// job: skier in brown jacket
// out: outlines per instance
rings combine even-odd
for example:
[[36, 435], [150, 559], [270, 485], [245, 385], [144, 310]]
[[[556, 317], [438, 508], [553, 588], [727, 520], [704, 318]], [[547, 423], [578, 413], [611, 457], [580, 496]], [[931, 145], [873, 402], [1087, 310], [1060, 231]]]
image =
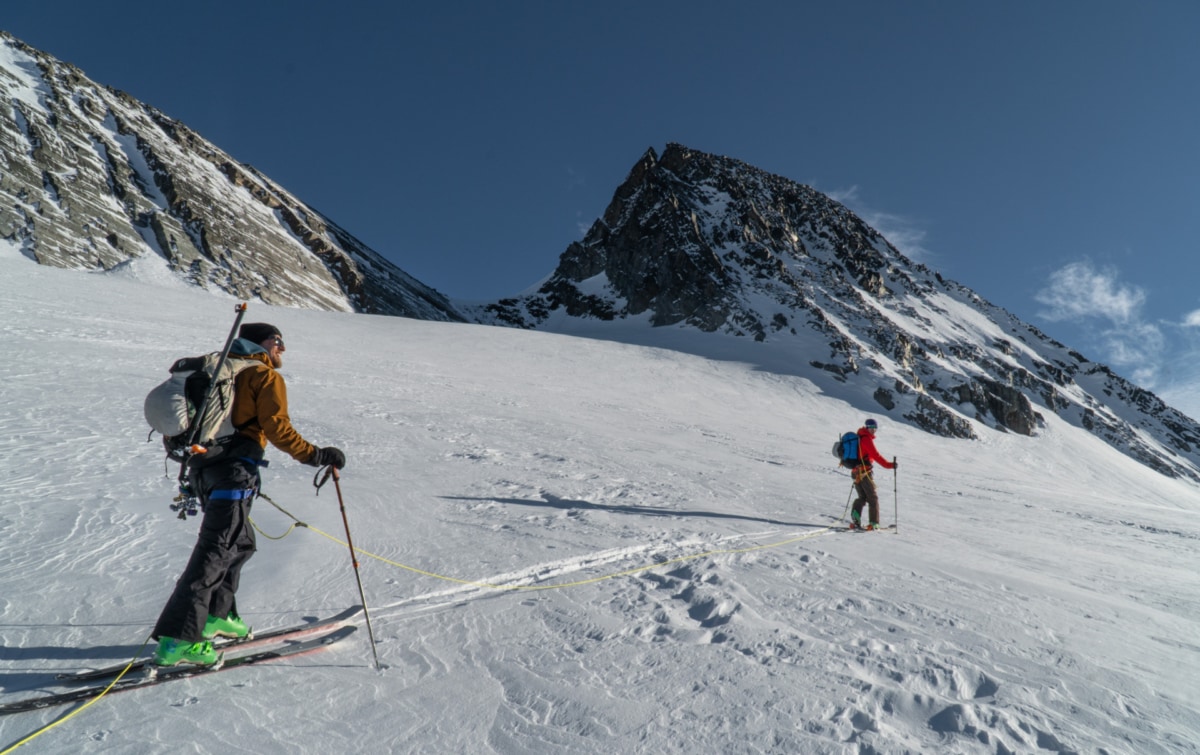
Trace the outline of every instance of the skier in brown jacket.
[[298, 461], [316, 467], [332, 465], [340, 470], [346, 463], [344, 452], [334, 447], [318, 448], [304, 439], [291, 425], [284, 379], [278, 371], [286, 349], [279, 329], [266, 323], [243, 323], [230, 351], [230, 359], [248, 359], [261, 363], [237, 372], [231, 419], [236, 432], [222, 439], [204, 455], [190, 458], [187, 477], [192, 490], [200, 497], [204, 512], [199, 535], [189, 560], [157, 622], [152, 636], [159, 640], [153, 663], [166, 666], [178, 663], [211, 664], [218, 659], [210, 641], [215, 636], [244, 637], [250, 630], [238, 615], [235, 598], [242, 568], [256, 550], [255, 536], [248, 515], [259, 486], [259, 467], [268, 465], [262, 458], [268, 441]]

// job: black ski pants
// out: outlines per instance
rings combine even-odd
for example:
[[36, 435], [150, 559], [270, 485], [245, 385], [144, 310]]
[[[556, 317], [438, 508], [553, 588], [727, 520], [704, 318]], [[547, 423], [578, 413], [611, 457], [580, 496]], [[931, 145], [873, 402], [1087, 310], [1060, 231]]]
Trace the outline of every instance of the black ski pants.
[[193, 642], [200, 641], [208, 615], [224, 618], [237, 613], [235, 598], [242, 568], [256, 550], [256, 539], [249, 517], [252, 502], [260, 484], [257, 463], [254, 459], [229, 459], [192, 472], [188, 478], [200, 497], [204, 510], [199, 535], [188, 562], [158, 620], [153, 633], [153, 638], [168, 637]]

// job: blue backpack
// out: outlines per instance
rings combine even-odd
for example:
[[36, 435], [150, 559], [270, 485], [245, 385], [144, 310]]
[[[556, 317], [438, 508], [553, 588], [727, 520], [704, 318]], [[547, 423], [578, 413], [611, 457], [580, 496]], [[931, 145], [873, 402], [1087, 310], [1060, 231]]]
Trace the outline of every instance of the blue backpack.
[[856, 432], [845, 432], [835, 443], [832, 450], [834, 457], [839, 460], [839, 466], [851, 468], [859, 465], [861, 461], [860, 457], [859, 438]]

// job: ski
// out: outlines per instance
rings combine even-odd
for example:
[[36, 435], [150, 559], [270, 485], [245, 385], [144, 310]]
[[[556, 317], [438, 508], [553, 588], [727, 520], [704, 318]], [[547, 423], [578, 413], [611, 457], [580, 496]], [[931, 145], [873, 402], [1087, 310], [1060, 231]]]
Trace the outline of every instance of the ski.
[[62, 693], [32, 698], [0, 705], [0, 715], [38, 710], [84, 700], [104, 694], [109, 694], [152, 686], [160, 683], [213, 674], [232, 669], [321, 650], [343, 639], [356, 631], [357, 627], [351, 625], [338, 628], [326, 634], [311, 639], [294, 641], [283, 645], [231, 658], [225, 658], [211, 666], [174, 666], [157, 669], [152, 673], [124, 677], [112, 684], [106, 683], [96, 684]]
[[[343, 624], [362, 611], [362, 606], [353, 606], [334, 616], [313, 622], [281, 628], [253, 634], [248, 637], [239, 639], [219, 638], [212, 643], [217, 650], [223, 650], [235, 647], [252, 647], [258, 645], [304, 635]], [[71, 683], [90, 681], [118, 675], [128, 667], [130, 672], [138, 671], [146, 667], [150, 662], [150, 658], [141, 658], [131, 664], [127, 662], [93, 670], [71, 673], [60, 673], [55, 678]]]

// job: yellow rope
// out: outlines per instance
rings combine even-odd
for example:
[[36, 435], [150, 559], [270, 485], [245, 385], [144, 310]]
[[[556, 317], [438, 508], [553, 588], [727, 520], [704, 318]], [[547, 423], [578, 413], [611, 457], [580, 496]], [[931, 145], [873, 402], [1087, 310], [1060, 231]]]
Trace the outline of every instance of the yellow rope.
[[[397, 562], [356, 547], [355, 552], [401, 569], [432, 578], [463, 585], [498, 590], [529, 591], [557, 589], [586, 585], [634, 574], [672, 564], [717, 555], [734, 555], [783, 546], [804, 540], [832, 531], [834, 527], [830, 526], [778, 542], [737, 549], [716, 549], [657, 562], [615, 573], [573, 582], [544, 585], [526, 585], [498, 584], [461, 579], [431, 572]], [[268, 497], [260, 493], [259, 497], [264, 499], [295, 522], [294, 527], [303, 527], [348, 548], [348, 543], [300, 520]]]
[[253, 528], [262, 536], [270, 540], [281, 540], [286, 537], [298, 526], [305, 526], [301, 523], [293, 523], [281, 536], [272, 536], [268, 534], [259, 527], [252, 517], [248, 517], [248, 519]]
[[[834, 526], [828, 526], [794, 537], [772, 543], [733, 549], [715, 549], [665, 560], [601, 576], [571, 582], [541, 585], [498, 584], [461, 579], [431, 572], [400, 563], [356, 547], [355, 552], [401, 569], [432, 578], [463, 585], [496, 590], [531, 591], [558, 589], [587, 585], [634, 574], [681, 562], [719, 555], [734, 555], [780, 547], [812, 538], [832, 531]], [[17, 748], [69, 720], [105, 696], [127, 673], [151, 639], [149, 636], [136, 656], [106, 688], [95, 697], [69, 714], [35, 732], [1, 752], [0, 755], [7, 755]], [[298, 519], [265, 495], [258, 495], [294, 521], [285, 533], [277, 537], [268, 536], [251, 520], [255, 529], [269, 539], [278, 540], [287, 536], [297, 527], [302, 527], [342, 545], [348, 547], [348, 543]]]
[[0, 755], [7, 755], [21, 746], [49, 731], [70, 720], [105, 696], [126, 674], [138, 659], [152, 638], [148, 636], [136, 655], [122, 671], [96, 696], [70, 713], [32, 733], [1, 752]]

